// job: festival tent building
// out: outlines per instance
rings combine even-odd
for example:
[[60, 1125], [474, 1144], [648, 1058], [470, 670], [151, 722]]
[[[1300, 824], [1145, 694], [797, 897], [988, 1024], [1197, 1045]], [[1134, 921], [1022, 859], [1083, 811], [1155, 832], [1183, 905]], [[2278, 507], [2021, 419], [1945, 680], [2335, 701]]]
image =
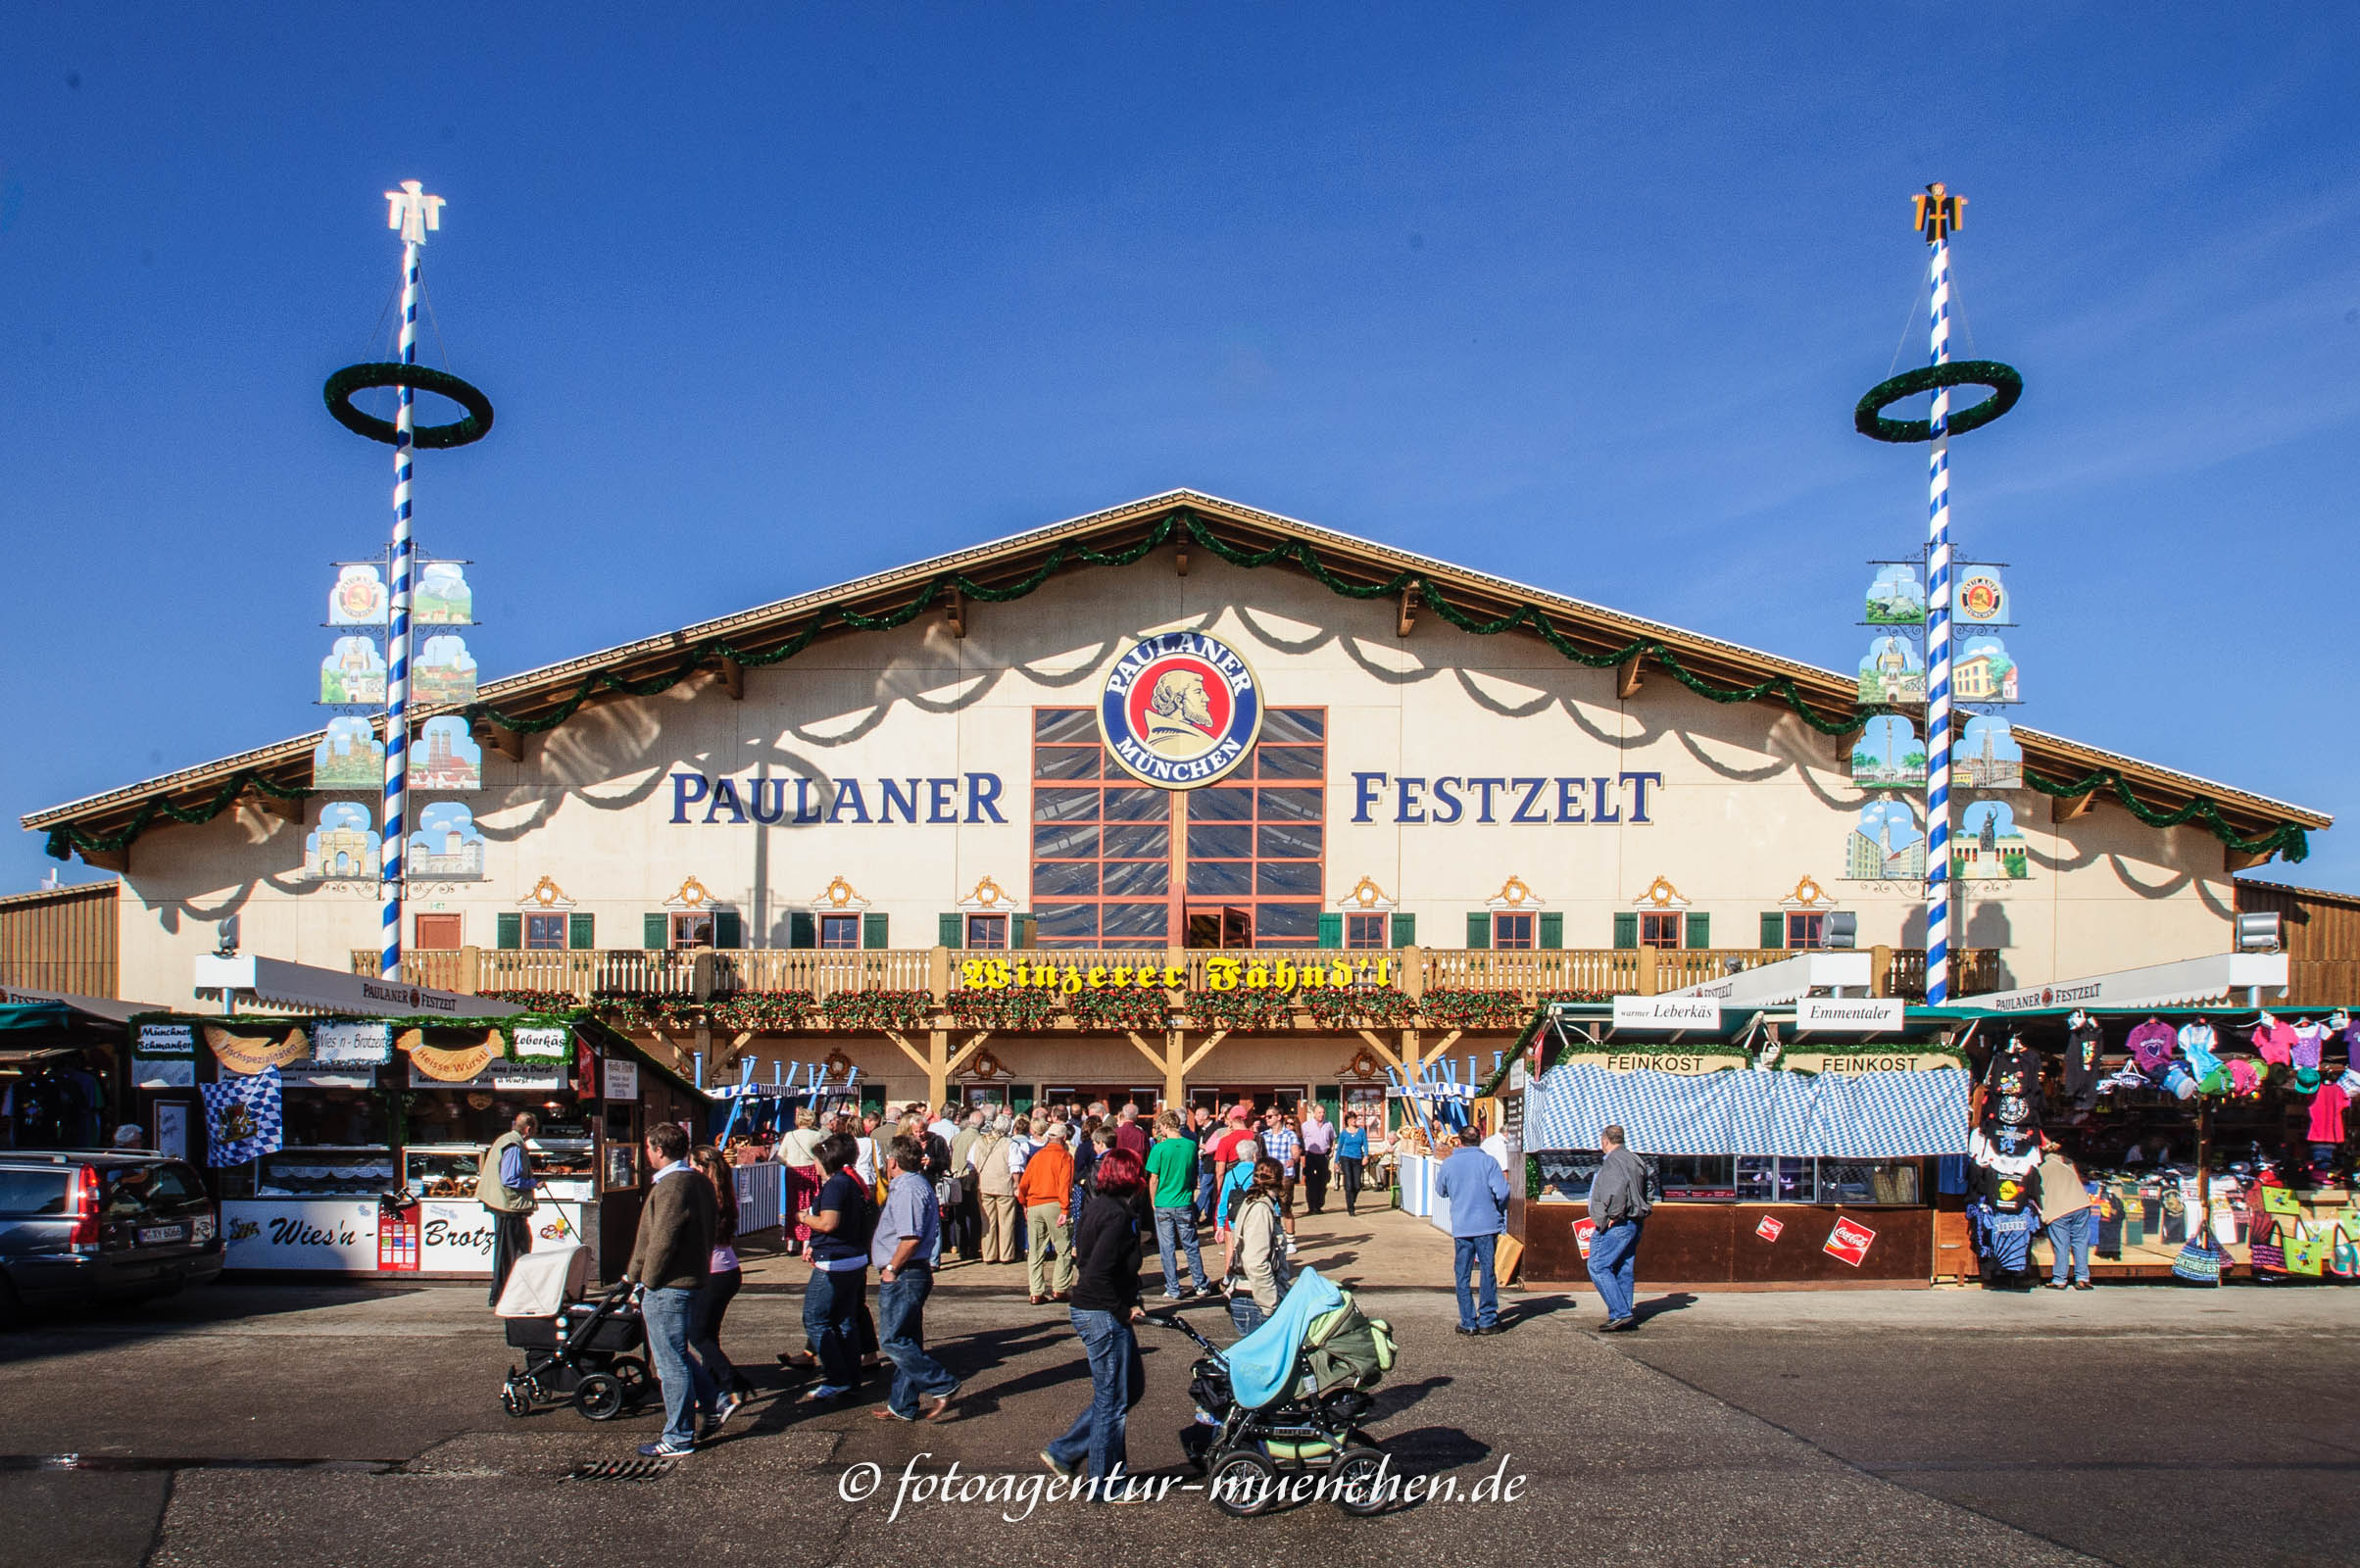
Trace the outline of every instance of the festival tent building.
[[[623, 1029], [714, 1080], [830, 1058], [892, 1100], [1091, 1098], [1382, 1100], [1388, 1074], [1474, 1055], [1485, 1072], [1541, 1001], [1666, 991], [1825, 943], [1832, 914], [1847, 914], [1882, 996], [1920, 988], [1923, 862], [1885, 821], [1864, 855], [1846, 739], [1858, 729], [1854, 678], [1191, 491], [1174, 491], [487, 684], [458, 713], [486, 753], [466, 832], [440, 830], [410, 892], [405, 975], [459, 992], [597, 1004]], [[2032, 784], [2004, 851], [2027, 874], [1961, 886], [1955, 996], [2226, 951], [2243, 842], [2298, 847], [2325, 814], [2019, 727]], [[121, 980], [126, 995], [182, 997], [221, 917], [238, 915], [248, 952], [374, 973], [379, 902], [365, 851], [320, 863], [320, 836], [366, 844], [369, 791], [312, 788], [317, 732], [30, 814], [54, 852], [121, 872]]]

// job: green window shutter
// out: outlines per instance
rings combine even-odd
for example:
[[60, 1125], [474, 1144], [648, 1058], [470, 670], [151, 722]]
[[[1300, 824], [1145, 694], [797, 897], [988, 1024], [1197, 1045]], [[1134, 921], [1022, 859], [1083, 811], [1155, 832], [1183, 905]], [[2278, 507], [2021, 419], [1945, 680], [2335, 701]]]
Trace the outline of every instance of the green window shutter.
[[568, 918], [568, 948], [575, 950], [592, 950], [596, 947], [594, 914], [586, 912], [572, 912]]
[[1488, 911], [1470, 911], [1466, 917], [1466, 946], [1470, 949], [1489, 949], [1493, 919]]
[[1783, 910], [1763, 911], [1760, 916], [1759, 934], [1760, 938], [1759, 946], [1765, 949], [1785, 949], [1786, 922]]
[[1638, 946], [1638, 915], [1636, 911], [1618, 911], [1612, 915], [1612, 946], [1618, 950], [1635, 950]]
[[666, 913], [658, 911], [643, 913], [643, 949], [660, 950], [669, 947], [669, 922]]
[[794, 911], [789, 913], [789, 947], [795, 949], [816, 949], [816, 917], [810, 911]]
[[517, 912], [499, 912], [496, 917], [496, 947], [501, 950], [520, 950], [522, 941], [522, 915]]
[[1336, 1083], [1321, 1083], [1313, 1086], [1316, 1101], [1326, 1111], [1331, 1124], [1341, 1125], [1341, 1085]]
[[872, 911], [862, 914], [862, 947], [868, 949], [884, 949], [889, 946], [888, 933], [888, 917], [886, 913]]
[[1011, 947], [1022, 949], [1033, 949], [1036, 945], [1036, 916], [1028, 913], [1014, 915], [1011, 919]]
[[1538, 946], [1543, 949], [1563, 949], [1563, 915], [1561, 911], [1542, 911], [1538, 918]]
[[942, 913], [938, 917], [938, 945], [945, 948], [958, 949], [965, 946], [962, 914], [955, 911]]
[[1707, 949], [1711, 946], [1709, 913], [1689, 911], [1685, 919], [1685, 946], [1692, 950]]
[[1316, 937], [1316, 947], [1325, 950], [1341, 949], [1344, 945], [1344, 916], [1340, 913], [1323, 912], [1317, 916]]
[[714, 912], [714, 945], [716, 949], [736, 950], [744, 947], [743, 919], [740, 911], [721, 909]]
[[1394, 912], [1391, 917], [1391, 932], [1392, 946], [1398, 949], [1416, 945], [1415, 924], [1416, 918], [1414, 912]]
[[1036, 1086], [1028, 1084], [1011, 1084], [1008, 1088], [1010, 1108], [1013, 1115], [1028, 1115], [1036, 1102]]

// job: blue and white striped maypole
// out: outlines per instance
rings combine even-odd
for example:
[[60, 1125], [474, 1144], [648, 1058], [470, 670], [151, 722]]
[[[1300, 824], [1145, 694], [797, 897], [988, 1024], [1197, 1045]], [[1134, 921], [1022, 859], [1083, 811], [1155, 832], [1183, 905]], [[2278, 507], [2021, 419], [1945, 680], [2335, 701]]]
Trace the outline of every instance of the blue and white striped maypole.
[[[1952, 601], [1949, 528], [1948, 386], [1934, 387], [1930, 425], [1927, 623], [1927, 935], [1924, 993], [1929, 1006], [1947, 1002], [1950, 938], [1950, 752]], [[1949, 364], [1950, 290], [1946, 240], [1964, 198], [1948, 198], [1942, 182], [1929, 187], [1932, 202], [1920, 202], [1920, 227], [1932, 246], [1930, 324], [1932, 366]]]
[[[399, 405], [395, 424], [394, 528], [392, 538], [392, 581], [388, 630], [383, 815], [380, 858], [382, 907], [381, 977], [399, 979], [402, 964], [405, 883], [409, 681], [414, 556], [412, 534], [415, 390], [410, 384], [398, 386]], [[420, 181], [411, 180], [385, 196], [389, 203], [388, 226], [401, 230], [404, 248], [398, 358], [404, 366], [416, 366], [421, 252], [428, 230], [438, 229], [442, 199], [424, 193]]]

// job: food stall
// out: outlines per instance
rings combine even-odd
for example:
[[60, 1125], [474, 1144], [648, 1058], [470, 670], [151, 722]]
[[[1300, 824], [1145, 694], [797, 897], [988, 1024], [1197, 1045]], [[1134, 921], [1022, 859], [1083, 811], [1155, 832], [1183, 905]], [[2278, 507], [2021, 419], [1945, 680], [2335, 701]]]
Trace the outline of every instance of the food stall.
[[112, 1001], [0, 987], [0, 1149], [33, 1150], [107, 1147], [117, 1124], [129, 1118], [123, 1075], [128, 1006]]
[[519, 1111], [531, 1111], [542, 1123], [526, 1152], [543, 1193], [530, 1224], [533, 1247], [619, 1245], [603, 1217], [617, 1209], [636, 1222], [640, 1146], [648, 1117], [684, 1120], [695, 1134], [694, 1092], [587, 1011], [489, 1019], [430, 1018], [140, 1015], [133, 1030], [163, 1051], [184, 1038], [198, 1043], [198, 1093], [205, 1099], [192, 1144], [208, 1164], [221, 1204], [228, 1269], [455, 1278], [489, 1275], [493, 1250], [492, 1218], [473, 1197], [480, 1158]]
[[1518, 1134], [1526, 1176], [1519, 1195], [1512, 1181], [1509, 1232], [1524, 1244], [1523, 1274], [1532, 1281], [1585, 1281], [1589, 1187], [1601, 1161], [1599, 1128], [1619, 1123], [1658, 1195], [1640, 1247], [1637, 1276], [1647, 1287], [1758, 1288], [1928, 1284], [1934, 1273], [1936, 1168], [1968, 1147], [1970, 1072], [1948, 1018], [1913, 1018], [1897, 999], [1803, 998], [1779, 1006], [1728, 1005], [1718, 998], [1621, 998], [1610, 1004], [1559, 1004], [1489, 1088]]

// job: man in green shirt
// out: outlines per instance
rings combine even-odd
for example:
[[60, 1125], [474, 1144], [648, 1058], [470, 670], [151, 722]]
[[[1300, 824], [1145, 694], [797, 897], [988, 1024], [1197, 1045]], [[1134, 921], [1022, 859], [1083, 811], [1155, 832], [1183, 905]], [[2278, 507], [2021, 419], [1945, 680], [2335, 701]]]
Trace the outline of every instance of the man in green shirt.
[[[1156, 1139], [1146, 1160], [1156, 1239], [1161, 1260], [1165, 1300], [1181, 1301], [1213, 1292], [1202, 1266], [1193, 1202], [1198, 1152], [1194, 1140], [1186, 1135], [1179, 1112], [1166, 1108], [1155, 1120]], [[1194, 1286], [1183, 1287], [1175, 1255], [1176, 1249], [1185, 1252]]]

